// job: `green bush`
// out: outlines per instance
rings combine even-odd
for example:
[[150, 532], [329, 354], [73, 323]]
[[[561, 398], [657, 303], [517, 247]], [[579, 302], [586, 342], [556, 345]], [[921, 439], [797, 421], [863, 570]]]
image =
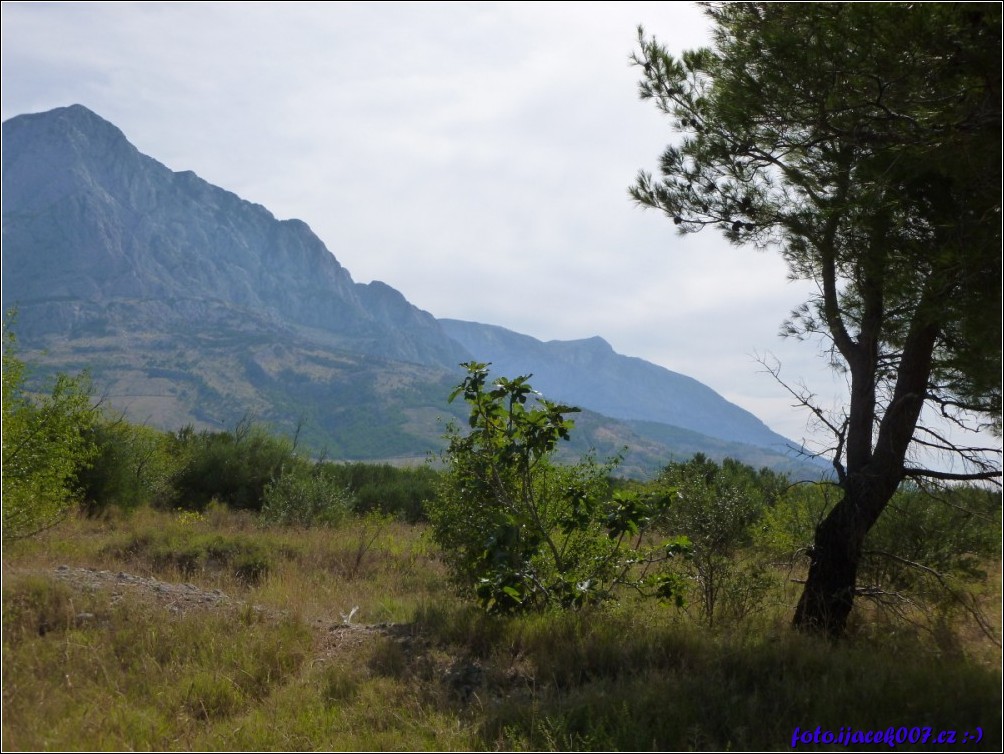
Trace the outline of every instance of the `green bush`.
[[[907, 484], [895, 493], [882, 516], [866, 537], [856, 580], [858, 594], [895, 616], [910, 613], [912, 620], [936, 621], [960, 607], [985, 627], [989, 624], [973, 600], [987, 581], [986, 565], [999, 561], [1001, 537], [1001, 496], [998, 492], [975, 486], [956, 485], [941, 489], [924, 489]], [[777, 561], [795, 562], [811, 548], [815, 527], [842, 495], [836, 485], [799, 485], [788, 490], [774, 505], [765, 510], [755, 542]]]
[[958, 487], [937, 491], [927, 491], [908, 485], [896, 492], [884, 514], [866, 537], [858, 579], [860, 587], [872, 592], [908, 595], [912, 599], [921, 598], [928, 602], [941, 600], [957, 586], [986, 581], [986, 562], [1000, 557], [1001, 535], [1001, 498], [999, 493], [975, 487]]
[[8, 541], [29, 537], [57, 523], [78, 497], [77, 474], [90, 463], [96, 452], [89, 435], [97, 415], [89, 396], [89, 381], [85, 375], [74, 377], [59, 375], [48, 394], [33, 399], [24, 388], [25, 366], [14, 354], [14, 337], [5, 324], [2, 363], [2, 518], [3, 541]]
[[669, 465], [661, 477], [677, 500], [668, 510], [667, 520], [672, 529], [686, 535], [692, 543], [686, 569], [699, 590], [701, 615], [712, 626], [723, 612], [740, 619], [760, 609], [761, 598], [771, 589], [772, 581], [765, 566], [755, 558], [740, 558], [738, 553], [752, 544], [756, 527], [766, 510], [778, 497], [788, 480], [766, 469], [759, 472], [732, 459], [726, 459], [721, 466], [698, 453], [690, 462]]
[[111, 507], [131, 510], [145, 504], [163, 505], [171, 500], [171, 476], [177, 469], [177, 460], [171, 451], [171, 439], [169, 435], [149, 427], [131, 424], [122, 418], [113, 419], [103, 418], [91, 428], [90, 437], [96, 448], [96, 460], [79, 474], [79, 481], [87, 512], [93, 514]]
[[465, 365], [469, 374], [450, 399], [462, 394], [470, 406], [470, 432], [465, 435], [453, 424], [448, 431], [449, 446], [439, 495], [429, 504], [428, 515], [456, 584], [475, 595], [483, 608], [491, 612], [511, 612], [553, 606], [575, 607], [613, 597], [615, 588], [626, 583], [667, 597], [677, 595], [678, 581], [660, 566], [685, 544], [677, 540], [642, 548], [645, 530], [654, 517], [659, 499], [625, 491], [611, 494], [608, 478], [611, 468], [587, 461], [574, 466], [559, 467], [549, 460], [559, 440], [568, 438], [573, 423], [564, 416], [579, 409], [550, 402], [534, 393], [525, 377], [496, 379], [489, 387], [487, 365], [474, 362]]
[[351, 492], [354, 498], [354, 510], [358, 513], [378, 512], [398, 517], [411, 523], [425, 520], [425, 503], [437, 493], [440, 472], [426, 466], [415, 468], [397, 468], [388, 464], [343, 463], [324, 463], [321, 473], [335, 480]]
[[812, 546], [816, 527], [840, 498], [841, 493], [839, 487], [831, 483], [794, 484], [764, 510], [756, 537], [757, 545], [771, 552], [776, 559], [790, 562]]
[[214, 498], [234, 509], [261, 510], [266, 487], [286, 470], [304, 462], [296, 458], [292, 444], [288, 439], [271, 435], [266, 428], [246, 420], [240, 423], [233, 432], [208, 432], [196, 433], [190, 428], [183, 429], [174, 437], [175, 452], [180, 459], [179, 468], [172, 478], [173, 498], [170, 505], [188, 509], [203, 510]]
[[313, 469], [287, 472], [267, 485], [264, 491], [261, 515], [263, 520], [270, 523], [305, 526], [314, 525], [338, 525], [352, 511], [353, 499], [351, 493], [317, 466]]

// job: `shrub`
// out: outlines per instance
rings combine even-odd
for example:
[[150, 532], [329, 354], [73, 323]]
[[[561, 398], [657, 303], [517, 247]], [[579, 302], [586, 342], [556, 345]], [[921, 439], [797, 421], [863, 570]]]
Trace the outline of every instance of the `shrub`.
[[89, 395], [89, 383], [86, 375], [75, 377], [60, 374], [48, 394], [37, 398], [30, 397], [24, 388], [25, 366], [14, 354], [14, 337], [5, 324], [2, 363], [2, 528], [4, 541], [29, 537], [57, 523], [78, 496], [77, 473], [89, 464], [96, 453], [88, 432], [97, 419]]
[[[956, 485], [941, 489], [923, 489], [914, 485], [904, 485], [893, 497], [883, 515], [867, 535], [856, 579], [857, 594], [895, 615], [911, 614], [915, 622], [919, 614], [935, 624], [946, 613], [961, 607], [987, 633], [991, 633], [988, 620], [977, 606], [975, 596], [987, 581], [986, 566], [999, 560], [1001, 536], [1001, 498], [998, 492], [976, 486]], [[766, 510], [756, 541], [776, 557], [794, 561], [797, 556], [806, 554], [812, 542], [814, 529], [839, 498], [839, 488], [832, 485], [804, 485], [788, 490], [775, 505]]]
[[177, 460], [171, 453], [170, 436], [153, 428], [131, 424], [122, 418], [112, 419], [105, 417], [94, 423], [89, 435], [96, 448], [96, 460], [79, 474], [79, 480], [86, 509], [91, 515], [113, 506], [129, 510], [145, 504], [165, 504], [171, 500], [170, 478], [176, 470]]
[[987, 579], [985, 568], [987, 561], [1000, 556], [1001, 536], [1001, 494], [976, 487], [958, 487], [937, 491], [928, 491], [908, 485], [895, 494], [886, 512], [869, 533], [865, 541], [865, 551], [859, 578], [862, 583], [880, 585], [893, 589], [917, 589], [921, 583], [930, 583], [923, 568], [966, 581], [978, 581]]
[[687, 566], [699, 589], [701, 615], [712, 626], [724, 608], [735, 617], [743, 617], [756, 610], [758, 601], [771, 585], [765, 569], [754, 560], [745, 561], [737, 556], [739, 551], [751, 544], [755, 525], [778, 494], [785, 479], [767, 470], [758, 471], [728, 458], [721, 466], [698, 453], [689, 463], [671, 465], [663, 472], [663, 478], [676, 498], [676, 504], [669, 509], [668, 520], [671, 526], [688, 537], [691, 543]]
[[325, 463], [322, 467], [322, 473], [337, 481], [352, 493], [354, 500], [354, 510], [358, 513], [378, 512], [396, 516], [412, 523], [425, 520], [425, 503], [436, 494], [439, 475], [437, 471], [427, 466], [415, 468], [397, 468], [388, 464], [348, 463]]
[[303, 463], [294, 456], [292, 443], [287, 439], [271, 435], [265, 428], [245, 420], [238, 424], [233, 432], [203, 432], [197, 434], [189, 428], [181, 430], [175, 437], [175, 451], [181, 459], [180, 467], [171, 480], [174, 498], [170, 505], [202, 511], [214, 498], [232, 508], [259, 511], [262, 506], [266, 487], [286, 470]]
[[299, 469], [285, 473], [268, 484], [264, 491], [261, 515], [264, 521], [285, 525], [338, 525], [352, 510], [353, 498], [347, 489], [322, 471], [319, 466], [309, 471]]
[[508, 612], [553, 606], [573, 607], [610, 598], [618, 585], [629, 584], [639, 589], [649, 588], [665, 597], [676, 595], [679, 584], [673, 575], [658, 568], [684, 544], [677, 540], [642, 549], [645, 527], [651, 522], [660, 499], [629, 492], [610, 493], [609, 476], [611, 465], [602, 466], [588, 460], [574, 466], [558, 467], [549, 460], [559, 440], [568, 438], [573, 422], [564, 416], [579, 409], [548, 401], [534, 392], [525, 377], [498, 379], [489, 387], [487, 365], [474, 362], [465, 365], [469, 374], [449, 399], [462, 394], [470, 406], [470, 432], [464, 436], [454, 424], [448, 430], [447, 464], [439, 495], [430, 503], [428, 513], [436, 540], [443, 548], [455, 583], [475, 594], [482, 607], [491, 612]]

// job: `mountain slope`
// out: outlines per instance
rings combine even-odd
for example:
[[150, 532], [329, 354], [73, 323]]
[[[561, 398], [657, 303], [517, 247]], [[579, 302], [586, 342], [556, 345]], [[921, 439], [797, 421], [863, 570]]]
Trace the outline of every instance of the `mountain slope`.
[[575, 341], [542, 341], [495, 326], [456, 320], [440, 319], [445, 331], [480, 361], [491, 361], [493, 372], [509, 375], [533, 373], [533, 386], [554, 399], [585, 406], [601, 414], [618, 419], [661, 423], [695, 431], [718, 439], [780, 449], [791, 444], [785, 438], [773, 432], [752, 414], [729, 402], [700, 382], [638, 358], [617, 354], [606, 341], [598, 337]]
[[333, 345], [383, 357], [437, 366], [455, 365], [465, 354], [443, 334], [436, 320], [382, 284], [357, 285], [305, 223], [298, 220], [279, 221], [266, 209], [209, 184], [190, 172], [175, 172], [137, 151], [117, 128], [80, 105], [40, 114], [19, 116], [3, 123], [4, 264], [12, 273], [3, 277], [4, 302], [18, 304], [24, 326], [85, 332], [132, 329], [146, 321], [184, 323], [220, 314], [218, 302], [230, 313], [262, 322], [311, 328]]
[[546, 343], [496, 327], [436, 319], [384, 283], [357, 284], [303, 221], [276, 219], [268, 210], [208, 183], [189, 172], [175, 172], [133, 148], [119, 129], [80, 105], [19, 117], [3, 122], [3, 307], [19, 309], [15, 326], [22, 355], [38, 367], [37, 378], [58, 371], [90, 370], [101, 400], [137, 421], [173, 429], [190, 423], [201, 429], [231, 427], [248, 413], [289, 433], [299, 426], [301, 441], [332, 458], [357, 459], [420, 457], [442, 445], [442, 420], [464, 417], [466, 406], [446, 403], [446, 397], [461, 378], [460, 361], [493, 361], [497, 374], [535, 373], [533, 385], [553, 398], [583, 406], [574, 442], [565, 452], [615, 454], [628, 447], [625, 469], [647, 474], [672, 458], [698, 452], [778, 466], [790, 463], [784, 441], [748, 414], [693, 380], [640, 360], [618, 355], [601, 339]]

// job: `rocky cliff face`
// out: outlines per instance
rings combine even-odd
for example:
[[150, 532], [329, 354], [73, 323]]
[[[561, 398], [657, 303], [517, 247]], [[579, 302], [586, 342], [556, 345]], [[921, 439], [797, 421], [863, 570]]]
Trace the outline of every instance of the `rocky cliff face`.
[[268, 210], [210, 184], [190, 172], [175, 172], [133, 148], [119, 129], [78, 104], [42, 114], [19, 116], [3, 123], [4, 241], [3, 298], [33, 312], [21, 319], [33, 332], [131, 328], [144, 321], [206, 324], [209, 314], [293, 325], [316, 330], [327, 341], [380, 356], [443, 366], [461, 361], [465, 355], [441, 331], [435, 318], [375, 285], [359, 286], [305, 223], [298, 220], [278, 221]]

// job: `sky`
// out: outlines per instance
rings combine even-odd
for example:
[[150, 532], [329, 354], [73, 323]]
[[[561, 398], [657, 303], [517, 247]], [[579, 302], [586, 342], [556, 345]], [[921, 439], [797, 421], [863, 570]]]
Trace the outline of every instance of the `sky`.
[[640, 71], [629, 64], [640, 24], [676, 54], [709, 42], [709, 27], [698, 6], [680, 2], [324, 3], [2, 3], [1, 118], [80, 103], [116, 125], [137, 148], [176, 171], [189, 170], [280, 217], [305, 220], [357, 282], [382, 280], [434, 315], [502, 326], [543, 340], [603, 337], [618, 351], [696, 378], [791, 439], [825, 441], [756, 357], [779, 361], [782, 379], [811, 388], [824, 407], [836, 406], [847, 385], [829, 371], [821, 343], [784, 340], [777, 334], [786, 315], [813, 291], [807, 282], [790, 282], [780, 256], [731, 246], [714, 230], [680, 237], [668, 217], [633, 205], [627, 191], [639, 169], [655, 171], [662, 149], [675, 138], [667, 118], [637, 96]]

